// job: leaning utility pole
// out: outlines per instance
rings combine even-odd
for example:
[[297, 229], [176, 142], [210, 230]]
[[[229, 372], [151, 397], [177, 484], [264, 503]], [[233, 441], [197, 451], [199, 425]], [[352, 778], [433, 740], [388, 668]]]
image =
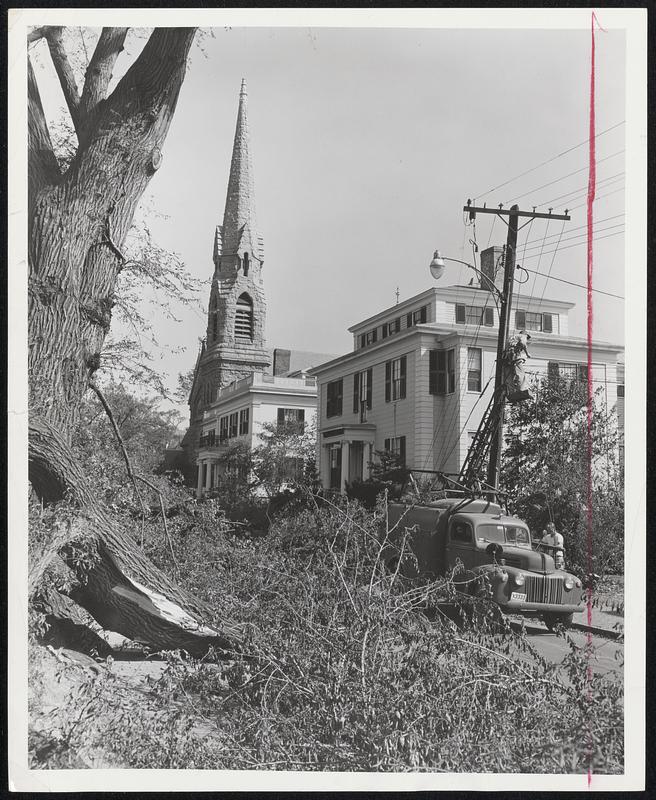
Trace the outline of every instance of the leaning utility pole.
[[475, 219], [476, 213], [495, 214], [505, 222], [504, 217], [508, 217], [508, 230], [504, 264], [504, 276], [503, 289], [500, 295], [499, 330], [498, 336], [493, 408], [492, 413], [498, 421], [497, 433], [491, 441], [488, 468], [487, 483], [497, 490], [503, 437], [503, 420], [506, 398], [504, 380], [504, 359], [510, 323], [514, 279], [518, 226], [518, 217], [528, 217], [529, 221], [536, 218], [569, 221], [570, 217], [566, 213], [562, 215], [523, 211], [515, 204], [508, 211], [501, 208], [474, 207], [469, 202], [462, 210], [469, 212], [470, 219]]

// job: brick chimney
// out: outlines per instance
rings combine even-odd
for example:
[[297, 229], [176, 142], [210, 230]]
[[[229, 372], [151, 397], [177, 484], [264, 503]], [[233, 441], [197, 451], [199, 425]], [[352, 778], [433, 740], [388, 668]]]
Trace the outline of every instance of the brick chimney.
[[[480, 269], [483, 274], [492, 281], [499, 291], [503, 291], [504, 273], [504, 254], [505, 248], [501, 246], [492, 246], [480, 252]], [[481, 288], [486, 289], [490, 288], [486, 280], [480, 277], [480, 282]]]
[[291, 351], [286, 349], [275, 348], [273, 354], [273, 377], [285, 375], [290, 369], [290, 363]]

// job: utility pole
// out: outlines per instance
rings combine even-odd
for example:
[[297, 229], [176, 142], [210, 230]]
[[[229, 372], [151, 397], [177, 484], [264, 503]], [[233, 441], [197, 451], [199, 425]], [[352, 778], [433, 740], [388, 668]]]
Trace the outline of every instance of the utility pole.
[[494, 392], [493, 414], [498, 421], [498, 430], [491, 440], [487, 479], [487, 483], [497, 490], [503, 439], [503, 421], [506, 400], [504, 380], [504, 358], [510, 325], [515, 266], [516, 262], [517, 235], [520, 228], [518, 221], [520, 217], [526, 217], [530, 220], [540, 218], [568, 221], [567, 208], [564, 215], [547, 214], [543, 213], [523, 211], [515, 204], [508, 211], [501, 208], [473, 207], [469, 202], [462, 210], [469, 212], [470, 219], [474, 220], [477, 213], [496, 214], [505, 222], [504, 217], [508, 217], [507, 225], [508, 229], [504, 265], [504, 276], [503, 289], [500, 296], [499, 330], [497, 344], [497, 353]]

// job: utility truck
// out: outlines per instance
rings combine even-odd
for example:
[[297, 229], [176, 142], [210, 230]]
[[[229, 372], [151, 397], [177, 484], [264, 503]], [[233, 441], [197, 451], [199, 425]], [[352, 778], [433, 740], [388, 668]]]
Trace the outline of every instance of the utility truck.
[[[435, 578], [452, 574], [457, 588], [470, 595], [477, 596], [490, 593], [503, 612], [541, 617], [550, 630], [560, 623], [566, 627], [572, 622], [574, 613], [583, 611], [583, 589], [580, 579], [562, 569], [557, 569], [553, 557], [532, 544], [529, 527], [521, 519], [506, 513], [500, 504], [485, 498], [468, 496], [464, 490], [460, 496], [452, 496], [422, 503], [391, 502], [388, 506], [388, 530], [392, 531], [383, 555], [389, 571], [400, 571], [408, 578], [426, 577]], [[457, 489], [444, 494], [458, 494]]]

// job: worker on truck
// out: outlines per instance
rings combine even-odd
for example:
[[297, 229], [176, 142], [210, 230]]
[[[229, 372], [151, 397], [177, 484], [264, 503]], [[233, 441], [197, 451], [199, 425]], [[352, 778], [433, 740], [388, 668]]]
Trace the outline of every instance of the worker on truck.
[[540, 544], [552, 554], [553, 554], [555, 565], [557, 569], [564, 569], [565, 562], [564, 555], [565, 552], [563, 535], [557, 531], [553, 522], [548, 522], [546, 530], [543, 530], [543, 535]]

